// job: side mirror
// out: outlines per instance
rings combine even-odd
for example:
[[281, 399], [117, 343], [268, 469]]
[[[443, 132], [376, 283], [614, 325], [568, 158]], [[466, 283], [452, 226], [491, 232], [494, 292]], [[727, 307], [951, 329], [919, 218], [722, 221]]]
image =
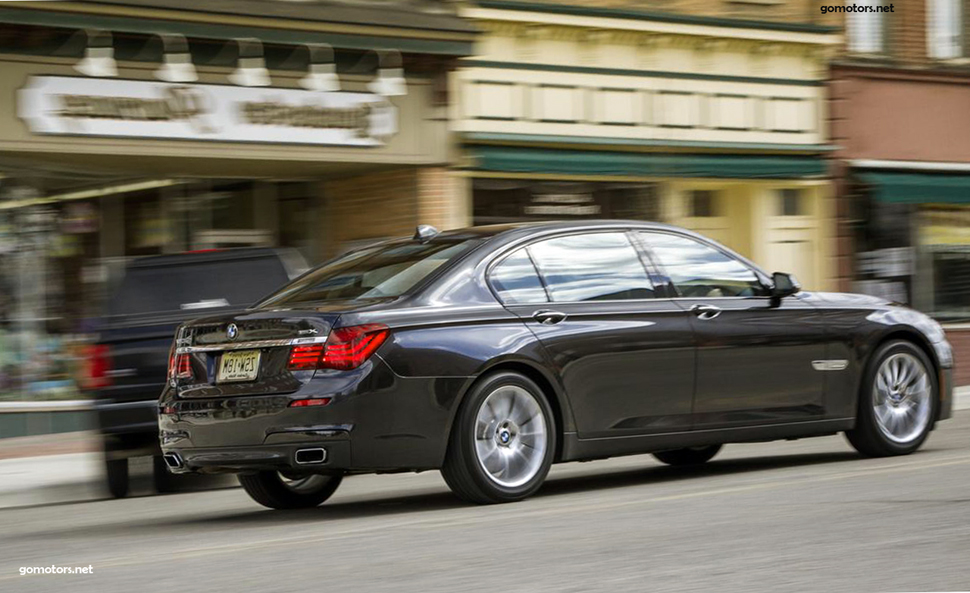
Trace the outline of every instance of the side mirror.
[[776, 272], [772, 274], [773, 287], [771, 293], [771, 298], [779, 300], [785, 297], [790, 296], [800, 291], [801, 287], [796, 278], [791, 274], [780, 272]]

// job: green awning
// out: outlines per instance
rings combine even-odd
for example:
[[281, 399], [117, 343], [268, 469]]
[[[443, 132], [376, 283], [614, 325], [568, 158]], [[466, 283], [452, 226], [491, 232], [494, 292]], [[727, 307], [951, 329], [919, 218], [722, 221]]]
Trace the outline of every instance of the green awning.
[[857, 174], [857, 178], [871, 186], [871, 194], [878, 201], [890, 203], [906, 203], [917, 204], [934, 203], [965, 204], [970, 203], [970, 175], [928, 173], [868, 172]]
[[605, 176], [771, 179], [783, 179], [824, 176], [826, 172], [826, 162], [818, 155], [757, 156], [696, 154], [666, 154], [611, 151], [592, 151], [496, 146], [475, 146], [466, 148], [472, 158], [471, 169], [485, 171], [515, 173]]

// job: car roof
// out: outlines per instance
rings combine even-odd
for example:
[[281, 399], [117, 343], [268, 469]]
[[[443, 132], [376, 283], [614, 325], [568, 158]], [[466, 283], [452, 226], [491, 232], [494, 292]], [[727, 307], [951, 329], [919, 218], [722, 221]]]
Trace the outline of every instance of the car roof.
[[659, 222], [615, 219], [597, 219], [585, 220], [565, 221], [541, 221], [485, 225], [445, 231], [436, 236], [433, 240], [456, 240], [476, 238], [486, 238], [503, 236], [510, 239], [528, 236], [537, 232], [552, 233], [556, 231], [637, 228], [659, 230], [669, 230], [691, 234], [695, 234], [688, 230]]

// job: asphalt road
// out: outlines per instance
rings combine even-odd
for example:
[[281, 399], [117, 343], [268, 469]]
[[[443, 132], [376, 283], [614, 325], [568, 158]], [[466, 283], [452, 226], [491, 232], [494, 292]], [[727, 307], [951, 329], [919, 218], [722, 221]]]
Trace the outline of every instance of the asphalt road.
[[[541, 494], [518, 504], [484, 507], [466, 506], [453, 499], [436, 471], [418, 475], [367, 476], [348, 478], [333, 499], [318, 509], [286, 513], [263, 510], [237, 489], [0, 510], [0, 591], [146, 592], [151, 591], [361, 591], [365, 592], [564, 591], [903, 591], [970, 590], [970, 412], [958, 412], [956, 418], [942, 424], [920, 452], [904, 458], [861, 460], [840, 437], [728, 447], [706, 467], [693, 469], [664, 468], [648, 455], [555, 467]], [[19, 576], [19, 566], [93, 565], [93, 575]]]

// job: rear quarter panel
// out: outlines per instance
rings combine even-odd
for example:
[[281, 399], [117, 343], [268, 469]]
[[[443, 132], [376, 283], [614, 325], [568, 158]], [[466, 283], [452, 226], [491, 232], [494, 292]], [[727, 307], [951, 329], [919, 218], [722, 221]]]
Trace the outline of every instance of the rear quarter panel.
[[346, 315], [341, 320], [342, 325], [355, 325], [359, 323], [384, 323], [392, 329], [391, 336], [378, 352], [395, 374], [406, 377], [461, 378], [461, 388], [445, 394], [438, 394], [440, 403], [448, 408], [453, 419], [463, 396], [479, 377], [497, 367], [528, 367], [529, 372], [541, 375], [552, 391], [548, 396], [556, 399], [552, 404], [560, 409], [564, 431], [575, 431], [572, 415], [557, 375], [553, 370], [545, 351], [531, 330], [516, 316], [497, 303], [483, 305], [426, 307]]

